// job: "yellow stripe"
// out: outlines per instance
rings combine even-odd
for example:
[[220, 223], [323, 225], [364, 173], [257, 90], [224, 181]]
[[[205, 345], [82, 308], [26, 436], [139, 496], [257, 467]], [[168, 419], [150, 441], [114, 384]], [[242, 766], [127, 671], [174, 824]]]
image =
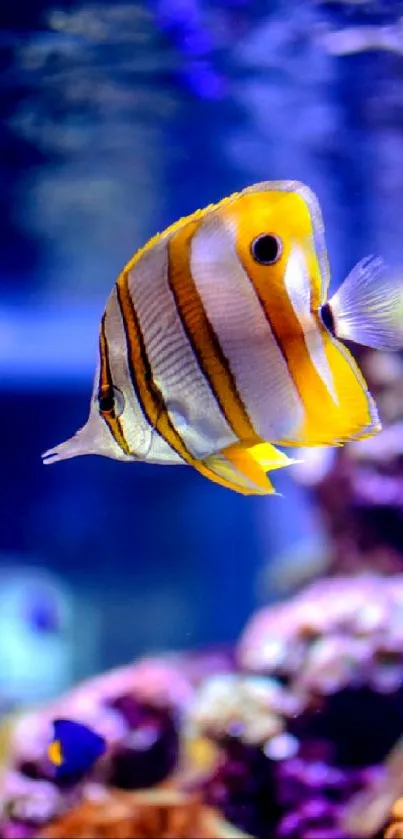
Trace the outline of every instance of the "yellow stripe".
[[173, 450], [189, 464], [194, 465], [195, 460], [188, 451], [170, 418], [161, 392], [154, 380], [153, 375], [140, 325], [130, 292], [128, 284], [128, 274], [126, 268], [119, 277], [116, 284], [118, 300], [122, 316], [126, 336], [128, 356], [128, 364], [131, 380], [138, 399], [148, 423], [159, 433]]
[[[363, 381], [353, 360], [345, 349], [341, 350], [325, 330], [316, 311], [320, 304], [320, 286], [318, 278], [319, 269], [313, 244], [313, 232], [309, 211], [301, 195], [291, 194], [276, 204], [275, 213], [266, 195], [243, 195], [237, 204], [223, 208], [222, 213], [227, 223], [237, 225], [237, 253], [253, 285], [267, 320], [287, 363], [289, 371], [304, 405], [305, 419], [296, 441], [276, 441], [281, 444], [335, 442], [339, 439], [347, 439], [353, 433], [371, 422], [368, 400], [363, 389]], [[312, 286], [312, 314], [324, 338], [326, 354], [335, 379], [336, 391], [340, 397], [340, 406], [336, 406], [330, 393], [315, 367], [306, 344], [302, 327], [295, 312], [284, 284], [284, 276], [292, 246], [296, 240], [303, 249]], [[248, 219], [257, 217], [262, 226], [261, 232], [273, 232], [281, 236], [283, 241], [283, 255], [275, 265], [268, 267], [257, 264], [250, 253], [251, 235]]]
[[189, 222], [174, 233], [168, 243], [168, 279], [183, 326], [201, 370], [208, 382], [224, 417], [238, 439], [252, 444], [261, 442], [251, 423], [245, 407], [237, 390], [236, 384], [218, 339], [207, 317], [190, 270], [190, 255], [192, 238], [199, 225], [199, 220]]
[[[108, 395], [113, 385], [109, 361], [108, 350], [108, 346], [105, 331], [105, 324], [106, 314], [104, 313], [101, 323], [100, 338], [99, 342], [100, 360], [99, 395]], [[99, 412], [111, 431], [113, 437], [125, 454], [130, 455], [131, 453], [130, 448], [125, 438], [119, 417], [116, 417], [114, 410], [107, 412]]]
[[187, 449], [169, 417], [162, 394], [153, 379], [151, 367], [149, 361], [143, 336], [128, 285], [128, 274], [126, 268], [119, 277], [116, 284], [118, 300], [122, 315], [126, 335], [128, 355], [128, 366], [132, 382], [140, 404], [148, 421], [174, 450], [182, 457], [185, 462], [192, 466], [202, 475], [212, 481], [232, 490], [249, 493], [255, 490], [245, 490], [234, 480], [227, 476], [216, 474], [214, 470], [205, 462], [195, 459]]
[[[284, 272], [292, 243], [297, 242], [303, 247], [311, 277], [312, 289], [312, 311], [316, 311], [323, 302], [323, 283], [314, 246], [314, 232], [309, 208], [303, 196], [298, 191], [268, 190], [269, 185], [255, 185], [252, 190], [234, 194], [220, 202], [181, 219], [148, 241], [132, 258], [125, 267], [122, 276], [126, 276], [143, 254], [160, 242], [165, 242], [211, 214], [217, 213], [236, 226], [238, 255], [253, 284], [263, 309], [305, 408], [306, 419], [298, 434], [297, 444], [332, 442], [358, 433], [371, 423], [371, 414], [365, 390], [365, 383], [348, 351], [326, 335], [317, 316], [318, 327], [324, 335], [327, 356], [333, 372], [337, 391], [340, 395], [340, 410], [336, 408], [332, 398], [312, 362], [302, 330], [284, 286]], [[284, 241], [284, 252], [278, 263], [268, 269], [257, 265], [252, 259], [250, 253], [251, 239], [263, 232], [280, 233]], [[240, 422], [240, 415], [231, 407], [229, 412], [232, 422]], [[221, 376], [216, 396], [223, 393], [223, 382], [227, 380]], [[200, 340], [199, 328], [192, 332], [195, 342]], [[214, 389], [214, 381], [210, 370], [207, 377]], [[284, 445], [293, 444], [288, 440], [283, 440]], [[327, 261], [322, 253], [322, 263]], [[352, 402], [356, 406], [351, 410]]]
[[[283, 254], [275, 265], [268, 267], [257, 264], [250, 253], [250, 236], [248, 228], [238, 229], [237, 251], [244, 268], [254, 287], [267, 320], [285, 359], [300, 396], [303, 400], [309, 386], [310, 398], [327, 401], [331, 407], [332, 401], [327, 389], [312, 363], [305, 341], [303, 331], [288, 295], [283, 280], [291, 249], [290, 238], [283, 237]], [[242, 211], [245, 215], [262, 212], [263, 218], [262, 223], [264, 231], [263, 201], [267, 202], [267, 196], [253, 194], [242, 197]], [[284, 200], [276, 206], [275, 225], [272, 218], [268, 232], [274, 227], [273, 232], [287, 230], [286, 223], [281, 214], [282, 210], [290, 212], [288, 201]], [[310, 231], [310, 219], [306, 208], [306, 221], [307, 227], [306, 236]], [[235, 217], [235, 211], [230, 207], [224, 215]], [[257, 205], [260, 200], [263, 202], [261, 212]], [[299, 201], [305, 207], [302, 197], [298, 196]], [[308, 271], [313, 265], [308, 265]]]

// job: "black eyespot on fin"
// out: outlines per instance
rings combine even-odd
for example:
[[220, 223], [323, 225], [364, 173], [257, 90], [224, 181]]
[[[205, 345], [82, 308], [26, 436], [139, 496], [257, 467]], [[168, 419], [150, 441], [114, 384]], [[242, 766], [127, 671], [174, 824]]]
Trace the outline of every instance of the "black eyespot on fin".
[[329, 303], [325, 303], [320, 310], [320, 315], [323, 323], [327, 330], [333, 335], [335, 335], [335, 323], [333, 313], [331, 307]]

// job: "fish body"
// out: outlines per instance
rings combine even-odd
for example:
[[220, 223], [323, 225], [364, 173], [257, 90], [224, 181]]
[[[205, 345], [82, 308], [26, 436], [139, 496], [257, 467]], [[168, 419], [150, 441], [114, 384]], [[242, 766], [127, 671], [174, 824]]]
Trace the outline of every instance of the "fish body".
[[58, 719], [53, 722], [54, 734], [48, 749], [48, 757], [54, 768], [56, 777], [75, 776], [86, 773], [106, 751], [106, 743], [104, 739], [85, 725], [72, 720]]
[[402, 293], [384, 274], [382, 261], [372, 258], [357, 265], [330, 302], [327, 298], [330, 277], [321, 211], [316, 197], [305, 185], [292, 181], [259, 183], [184, 218], [150, 240], [127, 264], [115, 283], [101, 320], [99, 354], [88, 422], [74, 437], [43, 455], [46, 463], [83, 454], [99, 454], [126, 461], [138, 460], [164, 464], [188, 464], [213, 481], [245, 494], [266, 494], [275, 492], [266, 472], [294, 462], [277, 447], [335, 445], [373, 435], [381, 428], [376, 406], [358, 366], [340, 338], [386, 349], [403, 347]]

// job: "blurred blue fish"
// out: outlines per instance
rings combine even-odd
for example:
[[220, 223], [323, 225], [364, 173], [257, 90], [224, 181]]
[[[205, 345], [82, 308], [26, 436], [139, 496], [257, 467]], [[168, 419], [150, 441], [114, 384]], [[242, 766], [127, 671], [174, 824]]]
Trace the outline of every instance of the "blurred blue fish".
[[90, 770], [94, 764], [106, 751], [106, 741], [92, 730], [85, 725], [77, 722], [65, 719], [53, 720], [54, 735], [48, 749], [48, 756], [56, 771], [56, 778], [84, 773]]

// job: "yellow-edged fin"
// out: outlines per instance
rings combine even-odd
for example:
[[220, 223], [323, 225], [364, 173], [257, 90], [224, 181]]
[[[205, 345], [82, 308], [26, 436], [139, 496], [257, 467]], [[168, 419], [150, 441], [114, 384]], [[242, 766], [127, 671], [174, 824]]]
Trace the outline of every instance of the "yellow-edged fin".
[[214, 482], [242, 494], [249, 495], [256, 494], [260, 495], [275, 494], [275, 489], [257, 460], [240, 444], [235, 444], [215, 455], [211, 455], [196, 467], [204, 475]]
[[265, 472], [270, 471], [289, 466], [297, 462], [297, 461], [289, 457], [269, 443], [260, 443], [248, 448], [249, 454], [253, 457]]
[[379, 432], [381, 425], [374, 400], [368, 390], [367, 385], [353, 357], [347, 348], [323, 329], [323, 334], [325, 353], [332, 373], [337, 402], [327, 402], [309, 401], [308, 391], [305, 398], [306, 418], [300, 433], [300, 445], [318, 445], [343, 443], [352, 439], [363, 439]]
[[56, 740], [49, 745], [48, 750], [48, 756], [50, 760], [54, 765], [58, 767], [62, 765], [63, 759], [60, 741]]

